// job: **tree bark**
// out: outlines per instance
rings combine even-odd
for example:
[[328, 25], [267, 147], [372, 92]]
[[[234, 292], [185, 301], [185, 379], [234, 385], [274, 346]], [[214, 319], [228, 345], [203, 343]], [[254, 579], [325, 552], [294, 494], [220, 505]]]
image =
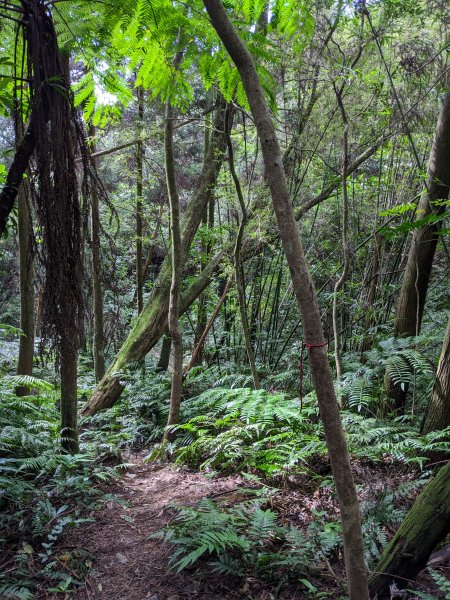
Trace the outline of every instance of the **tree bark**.
[[75, 454], [79, 451], [77, 418], [77, 351], [73, 348], [71, 343], [66, 343], [61, 345], [60, 358], [61, 398], [61, 429], [62, 447], [71, 454]]
[[241, 324], [244, 336], [245, 348], [251, 371], [255, 390], [260, 389], [260, 381], [256, 366], [247, 314], [247, 310], [245, 296], [245, 282], [243, 269], [241, 261], [241, 250], [243, 237], [248, 218], [247, 209], [241, 188], [239, 179], [236, 172], [234, 162], [234, 152], [229, 129], [226, 125], [225, 130], [226, 130], [230, 172], [234, 183], [241, 211], [241, 221], [239, 228], [234, 251], [234, 259], [235, 273]]
[[[94, 391], [92, 398], [83, 409], [83, 414], [93, 414], [103, 408], [108, 408], [119, 398], [123, 387], [119, 385], [120, 379], [116, 373], [132, 363], [141, 360], [158, 341], [167, 326], [168, 303], [171, 281], [171, 270], [170, 259], [166, 257], [149, 299], [135, 325], [103, 379]], [[224, 155], [225, 145], [225, 137], [223, 131], [224, 106], [221, 102], [216, 115], [210, 147], [197, 183], [196, 191], [184, 214], [181, 236], [182, 245], [181, 264], [184, 265], [191, 243], [199, 226], [204, 209], [208, 202], [211, 191], [215, 186]], [[114, 399], [111, 395], [112, 391], [118, 395]], [[210, 266], [215, 269], [214, 261]], [[210, 281], [207, 277], [201, 281]]]
[[231, 280], [228, 280], [223, 292], [213, 312], [200, 337], [191, 357], [190, 361], [184, 369], [184, 376], [198, 363], [198, 356], [203, 346], [207, 336], [219, 313], [221, 308], [225, 301], [229, 288], [231, 284]]
[[[142, 242], [143, 238], [143, 142], [139, 140], [136, 150], [137, 169], [136, 192], [136, 285], [137, 307], [138, 316], [142, 312], [143, 308], [143, 246]], [[142, 124], [144, 113], [143, 88], [137, 88], [139, 129], [142, 131]]]
[[402, 523], [394, 537], [386, 548], [369, 582], [371, 596], [380, 600], [391, 598], [389, 587], [395, 581], [399, 587], [406, 587], [410, 582], [425, 566], [434, 548], [446, 537], [450, 530], [450, 462], [448, 462], [426, 486], [418, 497]]
[[[17, 375], [32, 375], [33, 371], [34, 341], [34, 282], [35, 268], [31, 208], [31, 191], [28, 179], [24, 179], [20, 185], [18, 196], [18, 226], [19, 248], [19, 276], [20, 298], [20, 326], [22, 333], [19, 339], [19, 353], [17, 371]], [[16, 116], [16, 134], [18, 141], [23, 136], [23, 124]], [[20, 386], [15, 389], [18, 396], [28, 395], [30, 389]]]
[[269, 186], [280, 233], [291, 275], [293, 288], [301, 315], [305, 337], [310, 346], [310, 358], [312, 378], [319, 405], [339, 502], [343, 527], [344, 553], [350, 600], [369, 600], [358, 502], [352, 475], [349, 457], [335, 394], [330, 366], [328, 361], [316, 292], [306, 262], [289, 193], [281, 154], [276, 133], [252, 57], [232, 25], [220, 0], [203, 0], [212, 23], [239, 72], [256, 126], [263, 153], [266, 180]]
[[[421, 434], [425, 434], [444, 429], [450, 425], [450, 315], [448, 322], [438, 365], [435, 382], [433, 388], [425, 413], [421, 429]], [[440, 457], [433, 455], [432, 460], [438, 460]]]
[[22, 181], [35, 147], [36, 141], [32, 117], [23, 137], [20, 142], [15, 153], [13, 160], [8, 172], [6, 181], [0, 193], [0, 236], [4, 233], [7, 224], [7, 220], [13, 208]]
[[[96, 382], [100, 381], [103, 377], [105, 373], [105, 357], [104, 312], [102, 282], [102, 264], [100, 234], [101, 229], [99, 200], [97, 186], [92, 189], [91, 204], [91, 229], [92, 263], [93, 309], [94, 332], [93, 337], [93, 349], [94, 369]], [[95, 155], [95, 127], [91, 124], [89, 127], [89, 135], [91, 139], [91, 149]], [[96, 159], [92, 159], [95, 167], [96, 167]]]
[[[350, 255], [348, 235], [349, 231], [349, 208], [347, 182], [348, 160], [348, 135], [349, 125], [344, 105], [342, 99], [342, 91], [335, 90], [338, 103], [344, 125], [343, 142], [342, 184], [343, 215], [342, 234], [342, 245], [344, 261], [343, 271], [335, 284], [334, 289], [332, 314], [335, 352], [336, 376], [339, 385], [342, 375], [341, 352], [341, 345], [338, 306], [339, 293], [344, 286], [349, 274], [350, 266]], [[340, 397], [339, 401], [342, 406], [342, 400]]]
[[172, 345], [172, 341], [170, 335], [164, 335], [163, 338], [160, 353], [159, 359], [157, 365], [157, 369], [163, 371], [167, 371], [169, 364], [171, 352]]
[[[417, 336], [420, 332], [422, 319], [430, 277], [441, 225], [440, 221], [425, 224], [414, 230], [397, 306], [394, 324], [394, 336]], [[450, 91], [445, 96], [440, 112], [429, 160], [426, 187], [421, 196], [417, 209], [417, 220], [433, 215], [439, 217], [443, 215], [446, 209], [446, 205], [435, 202], [448, 199], [450, 186]], [[385, 385], [389, 399], [389, 409], [396, 412], [403, 412], [406, 400], [407, 386], [396, 385], [386, 374]]]
[[[174, 433], [169, 426], [179, 423], [183, 373], [183, 341], [179, 321], [181, 280], [182, 272], [182, 248], [180, 218], [180, 206], [176, 180], [173, 141], [173, 130], [174, 110], [167, 100], [166, 107], [164, 140], [165, 146], [165, 168], [170, 212], [171, 256], [172, 275], [170, 291], [168, 315], [168, 327], [173, 349], [173, 366], [169, 412], [167, 424], [168, 428], [165, 430], [164, 439], [171, 441]], [[179, 51], [174, 60], [175, 66], [181, 59], [182, 55]]]

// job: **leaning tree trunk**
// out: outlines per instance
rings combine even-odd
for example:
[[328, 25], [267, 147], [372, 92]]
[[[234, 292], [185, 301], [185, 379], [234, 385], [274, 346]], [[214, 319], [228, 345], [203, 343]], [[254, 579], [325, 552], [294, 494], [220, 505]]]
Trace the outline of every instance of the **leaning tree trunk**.
[[[414, 336], [420, 333], [422, 319], [431, 271], [439, 235], [441, 223], [431, 221], [414, 230], [397, 306], [394, 327], [394, 336]], [[439, 116], [429, 160], [426, 188], [422, 194], [417, 209], [417, 219], [420, 220], [433, 215], [439, 217], [443, 215], [446, 209], [445, 202], [435, 202], [445, 200], [449, 197], [450, 179], [450, 91], [445, 96]], [[399, 412], [403, 411], [406, 400], [407, 386], [396, 385], [386, 374], [385, 385], [389, 399], [389, 408], [393, 411]]]
[[[421, 434], [425, 434], [435, 431], [442, 430], [450, 426], [450, 315], [448, 322], [442, 348], [433, 389], [425, 413], [421, 429]], [[432, 460], [438, 460], [439, 457], [433, 456]]]
[[214, 27], [239, 71], [261, 143], [265, 168], [265, 176], [270, 189], [279, 229], [291, 275], [293, 288], [301, 315], [306, 339], [309, 345], [312, 377], [318, 400], [340, 507], [343, 528], [344, 552], [350, 599], [355, 600], [369, 600], [358, 501], [352, 475], [349, 457], [335, 394], [331, 370], [329, 365], [315, 288], [308, 269], [293, 210], [276, 133], [252, 57], [232, 25], [220, 0], [203, 0]]
[[17, 148], [12, 162], [7, 175], [6, 181], [0, 193], [0, 236], [3, 234], [6, 228], [8, 218], [12, 210], [28, 165], [35, 148], [36, 140], [34, 121], [33, 117], [31, 117], [29, 124]]
[[[168, 304], [172, 275], [170, 259], [166, 257], [149, 299], [132, 330], [122, 346], [118, 354], [102, 380], [96, 388], [90, 400], [83, 408], [83, 414], [88, 415], [94, 414], [99, 410], [112, 406], [120, 396], [123, 390], [118, 372], [127, 367], [131, 363], [140, 361], [158, 341], [167, 326]], [[217, 112], [209, 150], [197, 183], [196, 193], [185, 210], [181, 234], [182, 245], [181, 264], [184, 265], [192, 241], [200, 223], [204, 211], [216, 182], [223, 159], [225, 146], [225, 140], [223, 129], [224, 107], [222, 102]]]
[[369, 581], [370, 591], [372, 596], [382, 600], [391, 598], [389, 587], [394, 581], [399, 587], [406, 587], [415, 576], [425, 567], [432, 552], [439, 543], [444, 540], [450, 531], [450, 462], [448, 462], [428, 484], [420, 494], [411, 508], [394, 537], [386, 548]]
[[[166, 269], [169, 264], [165, 261], [151, 295], [140, 317], [119, 351], [105, 376], [96, 388], [90, 400], [83, 408], [83, 415], [94, 415], [97, 411], [111, 407], [119, 398], [124, 388], [120, 381], [119, 372], [128, 365], [141, 360], [158, 341], [167, 329], [168, 297], [170, 286], [170, 269]], [[202, 214], [215, 183], [222, 162], [224, 147], [224, 138], [221, 134], [223, 115], [218, 114], [214, 126], [210, 146], [198, 184], [196, 194], [185, 215], [183, 231], [187, 233], [182, 237], [190, 243], [185, 247], [187, 252], [193, 236], [192, 230], [197, 228]], [[296, 217], [300, 218], [313, 208], [328, 199], [341, 182], [341, 178], [336, 178], [316, 196], [302, 205], [296, 212]], [[218, 267], [215, 256], [199, 276], [197, 282], [190, 287], [185, 297], [192, 297], [193, 291], [197, 289], [199, 295], [209, 284], [211, 275]], [[374, 154], [386, 138], [382, 137], [353, 161], [348, 167], [347, 174], [349, 175]], [[260, 243], [256, 240], [252, 239], [243, 241], [247, 256], [254, 256], [255, 252], [247, 246], [253, 246], [260, 250]], [[187, 300], [182, 302], [188, 307]], [[194, 296], [192, 302], [198, 297]]]

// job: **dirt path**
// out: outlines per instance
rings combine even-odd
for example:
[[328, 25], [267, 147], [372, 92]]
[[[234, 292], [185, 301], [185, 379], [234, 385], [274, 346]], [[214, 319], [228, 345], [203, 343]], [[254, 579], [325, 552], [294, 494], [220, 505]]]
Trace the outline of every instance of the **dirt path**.
[[238, 476], [211, 480], [199, 474], [177, 469], [174, 465], [160, 467], [139, 462], [136, 467], [130, 469], [111, 491], [127, 503], [125, 507], [113, 501], [107, 503], [103, 511], [94, 515], [97, 521], [78, 528], [67, 542], [71, 545], [84, 548], [94, 558], [92, 571], [87, 580], [86, 589], [72, 596], [80, 599], [137, 600], [181, 600], [199, 598], [207, 600], [244, 597], [228, 589], [224, 582], [214, 578], [208, 583], [199, 583], [187, 571], [178, 575], [168, 570], [169, 548], [162, 541], [148, 538], [151, 534], [161, 529], [174, 516], [169, 505], [194, 503], [202, 498], [225, 494], [234, 490], [242, 483]]

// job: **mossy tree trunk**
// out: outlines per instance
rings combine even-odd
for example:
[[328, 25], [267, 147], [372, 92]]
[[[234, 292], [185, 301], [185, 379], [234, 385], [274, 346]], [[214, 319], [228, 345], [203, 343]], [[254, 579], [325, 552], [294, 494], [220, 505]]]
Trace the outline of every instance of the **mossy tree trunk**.
[[369, 581], [370, 593], [379, 600], [391, 598], [389, 587], [394, 581], [401, 588], [407, 587], [412, 579], [425, 567], [432, 552], [439, 543], [444, 540], [450, 530], [450, 463], [449, 461], [427, 485], [418, 497], [402, 523], [394, 537], [386, 548]]
[[[425, 413], [421, 429], [421, 434], [426, 434], [434, 431], [446, 429], [450, 424], [450, 315], [449, 317], [438, 366], [434, 386]], [[432, 460], [438, 460], [439, 457], [433, 456]]]
[[352, 476], [349, 456], [344, 436], [326, 349], [315, 287], [310, 275], [299, 234], [289, 192], [280, 149], [274, 125], [252, 57], [230, 21], [220, 0], [203, 0], [213, 26], [239, 71], [262, 147], [266, 180], [271, 192], [272, 202], [291, 275], [293, 289], [301, 315], [306, 340], [309, 344], [312, 379], [317, 396], [324, 428], [341, 514], [343, 529], [344, 553], [350, 600], [369, 600], [358, 500]]

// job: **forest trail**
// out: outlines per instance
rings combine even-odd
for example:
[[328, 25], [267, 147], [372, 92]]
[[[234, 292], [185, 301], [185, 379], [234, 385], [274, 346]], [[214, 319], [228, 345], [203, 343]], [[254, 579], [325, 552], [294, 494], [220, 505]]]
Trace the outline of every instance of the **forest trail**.
[[204, 497], [212, 498], [232, 493], [243, 481], [236, 476], [211, 480], [200, 474], [177, 469], [174, 465], [156, 465], [143, 462], [140, 456], [131, 461], [136, 465], [128, 470], [121, 479], [114, 483], [110, 492], [120, 498], [121, 503], [109, 500], [102, 511], [93, 513], [95, 522], [77, 528], [67, 541], [70, 548], [81, 547], [93, 558], [92, 570], [88, 576], [85, 589], [71, 596], [85, 600], [98, 599], [119, 600], [182, 600], [201, 598], [206, 600], [245, 597], [227, 588], [223, 578], [211, 579], [208, 583], [199, 581], [186, 572], [178, 574], [168, 569], [170, 553], [167, 544], [158, 539], [150, 539], [151, 535], [166, 525], [173, 518], [172, 504], [194, 504]]

